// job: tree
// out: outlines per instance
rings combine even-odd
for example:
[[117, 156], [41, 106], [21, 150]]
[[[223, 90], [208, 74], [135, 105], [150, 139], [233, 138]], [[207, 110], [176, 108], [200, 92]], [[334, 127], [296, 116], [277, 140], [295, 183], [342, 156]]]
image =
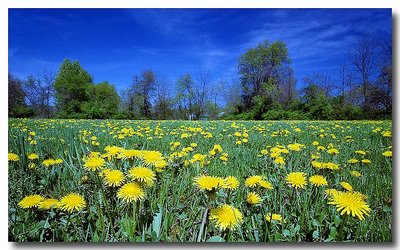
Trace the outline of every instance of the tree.
[[211, 81], [210, 73], [206, 71], [201, 71], [199, 75], [198, 86], [195, 86], [194, 91], [194, 103], [195, 101], [194, 107], [196, 118], [198, 119], [205, 113], [207, 97], [207, 89]]
[[360, 82], [361, 91], [362, 97], [362, 106], [365, 111], [369, 109], [368, 102], [368, 89], [371, 82], [371, 78], [374, 73], [376, 64], [376, 42], [370, 38], [364, 37], [356, 42], [351, 50], [348, 54], [351, 62], [357, 75]]
[[175, 99], [178, 106], [178, 112], [181, 114], [180, 117], [186, 119], [191, 114], [193, 114], [194, 96], [194, 82], [190, 74], [186, 74], [177, 79], [176, 86], [177, 91], [176, 93], [176, 97]]
[[279, 103], [281, 103], [282, 104], [284, 108], [286, 108], [296, 99], [297, 95], [296, 84], [296, 80], [294, 74], [294, 70], [289, 67], [285, 67], [280, 70], [279, 77], [278, 86], [280, 91], [279, 96]]
[[26, 98], [38, 117], [42, 117], [49, 118], [52, 116], [51, 104], [50, 104], [54, 91], [53, 86], [55, 78], [55, 74], [45, 70], [39, 73], [37, 77], [29, 76], [27, 80], [23, 82], [23, 87], [26, 94]]
[[59, 116], [66, 118], [79, 118], [84, 117], [83, 112], [83, 106], [89, 101], [90, 97], [90, 92], [93, 86], [93, 79], [91, 75], [81, 67], [79, 61], [70, 61], [69, 59], [65, 59], [61, 65], [57, 75], [55, 79], [54, 86], [56, 102], [56, 105], [59, 111]]
[[139, 96], [142, 101], [142, 104], [140, 108], [140, 114], [146, 118], [151, 118], [151, 104], [150, 99], [155, 90], [156, 78], [152, 70], [146, 70], [142, 72], [141, 76], [135, 76], [133, 82], [133, 87], [134, 93], [138, 96]]
[[157, 78], [156, 87], [156, 98], [155, 102], [154, 109], [155, 118], [158, 119], [164, 120], [172, 118], [173, 114], [173, 110], [172, 106], [173, 104], [173, 100], [170, 94], [168, 81], [160, 77]]
[[268, 86], [277, 85], [277, 78], [279, 70], [290, 63], [290, 59], [288, 55], [288, 51], [285, 43], [280, 41], [272, 43], [265, 41], [262, 43], [258, 44], [258, 46], [250, 49], [242, 55], [240, 56], [238, 66], [241, 82], [243, 94], [243, 101], [246, 108], [250, 108], [253, 104], [253, 97], [258, 96], [264, 96]]
[[34, 114], [32, 110], [28, 109], [25, 103], [25, 97], [26, 95], [22, 87], [22, 81], [14, 76], [10, 74], [8, 74], [8, 115], [11, 117], [28, 117], [33, 115]]
[[114, 85], [110, 84], [107, 82], [102, 82], [91, 87], [90, 94], [90, 100], [83, 105], [83, 110], [85, 114], [86, 114], [88, 118], [101, 119], [110, 118], [117, 114], [120, 102], [120, 98], [118, 95]]

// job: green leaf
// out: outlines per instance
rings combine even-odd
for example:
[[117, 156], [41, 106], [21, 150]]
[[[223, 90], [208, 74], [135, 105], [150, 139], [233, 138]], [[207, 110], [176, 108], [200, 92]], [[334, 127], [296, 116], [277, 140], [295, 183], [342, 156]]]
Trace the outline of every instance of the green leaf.
[[282, 232], [285, 237], [287, 237], [291, 235], [290, 231], [286, 229], [284, 229], [283, 232]]
[[392, 212], [392, 208], [388, 206], [384, 205], [386, 206], [383, 206], [383, 211], [386, 212]]
[[329, 237], [333, 239], [335, 239], [337, 234], [337, 229], [335, 227], [331, 227], [330, 230]]
[[162, 219], [162, 215], [163, 211], [161, 206], [159, 206], [159, 212], [154, 215], [152, 225], [152, 229], [156, 234], [158, 239], [159, 238], [160, 238], [161, 225]]
[[213, 236], [206, 241], [208, 242], [225, 242], [225, 241], [222, 237], [218, 236]]
[[322, 223], [317, 220], [313, 219], [312, 222], [315, 227], [319, 227], [322, 226]]
[[319, 236], [319, 232], [317, 230], [312, 233], [314, 234], [312, 234], [314, 239], [317, 239]]

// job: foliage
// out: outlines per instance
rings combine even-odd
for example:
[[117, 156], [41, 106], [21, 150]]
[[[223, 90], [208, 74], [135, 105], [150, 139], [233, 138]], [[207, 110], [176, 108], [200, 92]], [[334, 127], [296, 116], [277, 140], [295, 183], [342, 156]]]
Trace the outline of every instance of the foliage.
[[60, 117], [84, 117], [83, 112], [84, 107], [90, 99], [90, 92], [93, 87], [93, 79], [91, 75], [81, 67], [79, 61], [70, 61], [69, 59], [65, 59], [61, 65], [59, 70], [55, 79], [54, 85], [56, 102]]

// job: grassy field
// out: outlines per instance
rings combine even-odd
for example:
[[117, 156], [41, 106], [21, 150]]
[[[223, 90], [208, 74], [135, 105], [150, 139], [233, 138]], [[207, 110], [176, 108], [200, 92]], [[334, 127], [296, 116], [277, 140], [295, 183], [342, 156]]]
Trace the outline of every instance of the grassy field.
[[220, 241], [239, 242], [328, 241], [385, 242], [392, 241], [392, 154], [391, 121], [235, 121], [189, 122], [185, 121], [48, 120], [9, 119], [8, 192], [9, 217], [8, 232], [10, 241], [146, 242], [151, 241], [176, 242]]

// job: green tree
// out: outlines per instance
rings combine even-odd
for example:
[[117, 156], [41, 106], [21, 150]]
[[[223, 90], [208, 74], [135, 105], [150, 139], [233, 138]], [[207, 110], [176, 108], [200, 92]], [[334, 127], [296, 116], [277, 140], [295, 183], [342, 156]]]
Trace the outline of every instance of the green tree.
[[108, 82], [102, 82], [91, 87], [90, 96], [90, 101], [86, 102], [82, 109], [89, 119], [90, 118], [101, 119], [110, 118], [118, 113], [118, 109], [120, 102], [120, 98], [113, 84], [109, 84]]
[[178, 107], [178, 111], [180, 115], [180, 118], [188, 119], [189, 115], [193, 113], [194, 109], [194, 103], [195, 103], [194, 99], [195, 95], [194, 90], [194, 82], [190, 74], [186, 74], [177, 79], [176, 86], [177, 93], [176, 94], [176, 100]]
[[255, 48], [251, 48], [239, 57], [238, 67], [243, 94], [243, 101], [246, 108], [251, 108], [255, 96], [264, 96], [271, 85], [277, 85], [278, 83], [279, 70], [283, 67], [287, 66], [290, 62], [286, 45], [284, 42], [279, 41], [271, 43], [268, 41], [264, 41], [256, 46]]
[[83, 69], [78, 61], [70, 61], [69, 59], [65, 59], [61, 65], [57, 75], [55, 79], [54, 87], [55, 93], [56, 105], [59, 111], [59, 116], [65, 118], [79, 118], [84, 117], [83, 112], [83, 108], [90, 99], [90, 93], [93, 87], [93, 78], [88, 72]]

